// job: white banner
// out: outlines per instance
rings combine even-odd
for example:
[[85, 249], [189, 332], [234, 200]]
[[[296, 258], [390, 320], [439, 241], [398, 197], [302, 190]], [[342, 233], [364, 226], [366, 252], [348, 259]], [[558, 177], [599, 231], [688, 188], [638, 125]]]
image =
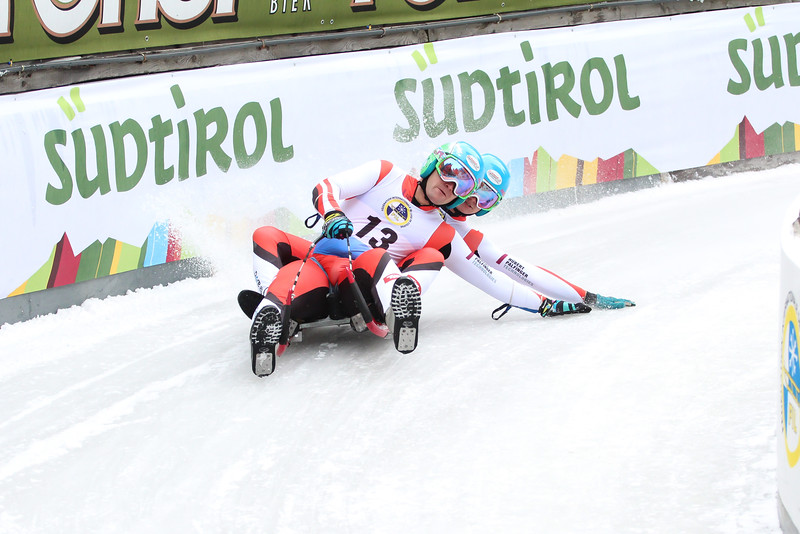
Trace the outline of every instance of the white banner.
[[[800, 117], [799, 4], [786, 4], [679, 16], [473, 37], [392, 49], [292, 59], [129, 78], [0, 97], [0, 214], [2, 218], [0, 296], [22, 293], [137, 267], [176, 259], [174, 228], [163, 230], [167, 220], [177, 227], [185, 215], [255, 217], [283, 207], [302, 218], [311, 213], [311, 187], [324, 176], [375, 158], [387, 159], [416, 171], [434, 146], [461, 138], [508, 161], [513, 175], [512, 196], [700, 166], [767, 153], [794, 151]], [[173, 248], [159, 256], [153, 247], [159, 239]], [[193, 253], [203, 255], [203, 243], [193, 239]], [[71, 250], [60, 247], [66, 234]]]

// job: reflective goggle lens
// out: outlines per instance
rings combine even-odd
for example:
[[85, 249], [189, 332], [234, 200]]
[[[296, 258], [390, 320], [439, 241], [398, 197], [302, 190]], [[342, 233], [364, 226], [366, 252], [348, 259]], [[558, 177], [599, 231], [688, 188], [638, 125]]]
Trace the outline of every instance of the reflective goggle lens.
[[488, 210], [494, 207], [501, 199], [501, 195], [495, 190], [484, 180], [479, 186], [475, 192], [475, 196], [477, 197], [477, 206], [482, 209]]
[[454, 193], [461, 198], [467, 198], [474, 190], [476, 185], [476, 181], [470, 170], [461, 162], [457, 159], [453, 157], [447, 157], [437, 164], [436, 168], [441, 178], [444, 180], [455, 184]]

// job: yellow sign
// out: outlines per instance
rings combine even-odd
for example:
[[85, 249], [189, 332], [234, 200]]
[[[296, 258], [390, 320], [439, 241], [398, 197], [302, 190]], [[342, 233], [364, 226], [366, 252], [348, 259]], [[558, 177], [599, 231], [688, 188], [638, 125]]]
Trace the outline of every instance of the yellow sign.
[[787, 460], [790, 467], [794, 467], [800, 458], [800, 387], [800, 363], [798, 359], [798, 333], [799, 329], [796, 304], [792, 292], [787, 297], [784, 316], [781, 357], [781, 379], [782, 383], [781, 408], [781, 425], [785, 441]]

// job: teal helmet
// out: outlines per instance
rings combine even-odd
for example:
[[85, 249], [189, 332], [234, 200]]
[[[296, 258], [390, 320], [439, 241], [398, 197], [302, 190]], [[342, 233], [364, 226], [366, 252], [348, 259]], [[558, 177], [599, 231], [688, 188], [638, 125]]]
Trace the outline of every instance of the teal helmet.
[[[440, 174], [443, 180], [456, 184], [454, 191], [458, 198], [446, 206], [449, 208], [454, 207], [462, 203], [464, 198], [469, 197], [483, 178], [485, 170], [482, 156], [472, 145], [463, 141], [458, 141], [445, 144], [437, 148], [430, 154], [420, 170], [420, 175], [424, 182], [438, 166], [444, 165], [447, 167], [440, 167]], [[442, 172], [445, 168], [449, 170], [458, 170], [454, 173]], [[451, 165], [447, 165], [449, 158]]]
[[488, 206], [477, 212], [478, 217], [488, 213], [497, 206], [505, 195], [509, 187], [510, 181], [510, 171], [503, 161], [498, 157], [492, 154], [483, 154], [485, 173], [474, 194], [478, 197], [478, 206], [485, 205]]

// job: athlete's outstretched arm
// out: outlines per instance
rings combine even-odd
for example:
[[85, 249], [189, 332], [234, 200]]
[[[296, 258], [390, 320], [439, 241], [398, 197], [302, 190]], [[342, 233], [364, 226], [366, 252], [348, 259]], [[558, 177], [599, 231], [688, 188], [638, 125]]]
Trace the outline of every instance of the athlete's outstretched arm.
[[516, 282], [509, 277], [495, 271], [476, 254], [472, 252], [460, 236], [456, 234], [451, 241], [449, 253], [445, 260], [445, 266], [466, 281], [501, 302], [533, 312], [538, 312], [543, 302], [543, 297], [533, 289]]
[[498, 267], [509, 276], [522, 283], [551, 298], [575, 302], [582, 302], [590, 306], [607, 309], [616, 309], [636, 305], [631, 300], [605, 296], [587, 291], [581, 287], [542, 267], [529, 264], [497, 249], [494, 245], [484, 238], [477, 249], [480, 256]]
[[454, 219], [450, 223], [464, 239], [470, 249], [474, 251], [488, 264], [521, 283], [550, 298], [572, 302], [582, 302], [591, 306], [610, 309], [626, 307], [635, 305], [631, 300], [603, 296], [590, 292], [579, 286], [544, 268], [526, 262], [505, 252], [493, 244], [480, 232], [471, 228], [466, 221]]

